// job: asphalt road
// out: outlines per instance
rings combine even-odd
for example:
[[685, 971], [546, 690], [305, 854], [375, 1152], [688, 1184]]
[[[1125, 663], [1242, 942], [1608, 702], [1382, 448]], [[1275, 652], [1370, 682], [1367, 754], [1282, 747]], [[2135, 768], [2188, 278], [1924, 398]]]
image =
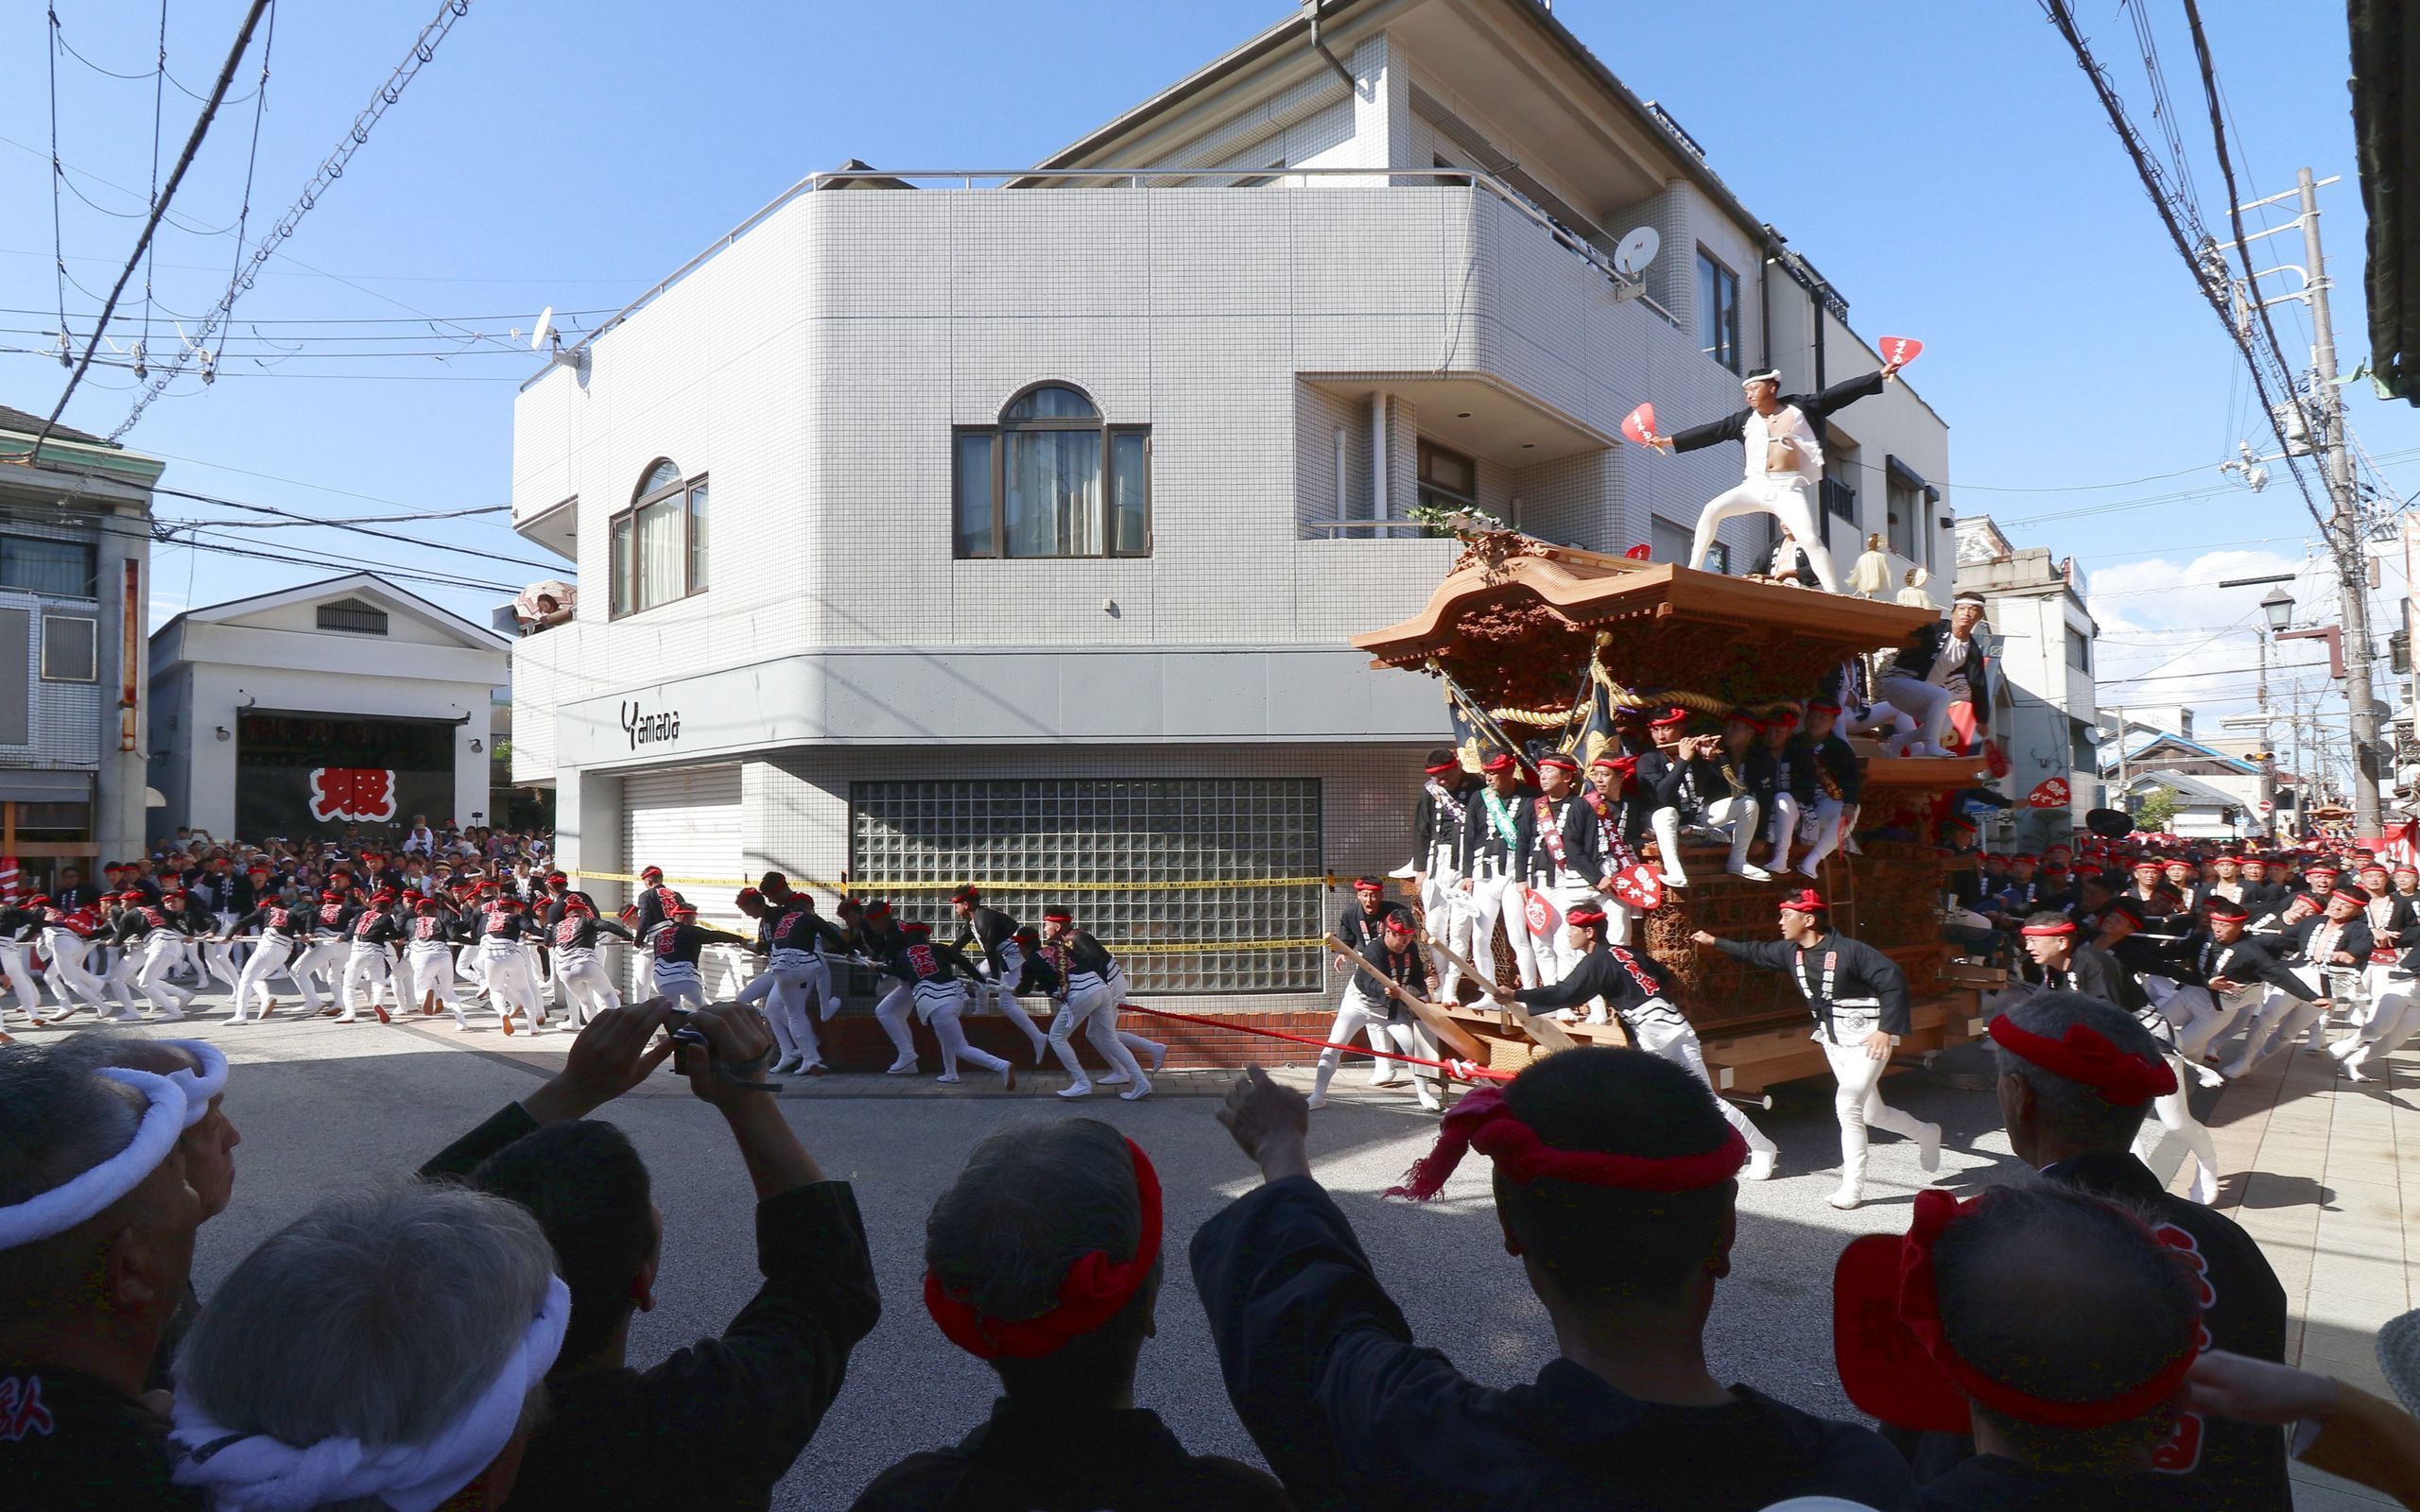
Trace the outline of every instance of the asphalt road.
[[[1150, 1152], [1164, 1180], [1171, 1263], [1135, 1393], [1196, 1449], [1258, 1461], [1227, 1401], [1182, 1250], [1194, 1228], [1257, 1179], [1212, 1115], [1223, 1074], [1171, 1074], [1154, 1097], [1132, 1106], [1102, 1095], [1075, 1105], [1038, 1090], [1004, 1095], [985, 1077], [952, 1090], [877, 1077], [831, 1077], [800, 1087], [782, 1106], [826, 1170], [856, 1184], [887, 1304], [885, 1317], [854, 1355], [844, 1394], [776, 1497], [778, 1507], [843, 1507], [875, 1472], [905, 1453], [955, 1441], [985, 1416], [994, 1391], [989, 1369], [946, 1344], [920, 1307], [922, 1222], [975, 1140], [1018, 1123], [1087, 1115], [1111, 1122]], [[237, 1062], [226, 1107], [242, 1132], [234, 1205], [200, 1233], [195, 1278], [205, 1298], [243, 1254], [325, 1192], [406, 1177], [429, 1155], [535, 1085], [568, 1041], [438, 1027], [280, 1021], [230, 1028], [215, 993], [183, 1023], [137, 1030], [210, 1038]], [[1341, 1097], [1314, 1117], [1316, 1174], [1336, 1193], [1421, 1341], [1444, 1349], [1475, 1379], [1506, 1385], [1530, 1377], [1553, 1353], [1546, 1317], [1499, 1244], [1482, 1160], [1468, 1161], [1437, 1202], [1420, 1208], [1377, 1197], [1433, 1139], [1434, 1123], [1400, 1093], [1370, 1091], [1353, 1068], [1337, 1081]], [[1779, 1178], [1743, 1186], [1735, 1267], [1713, 1314], [1708, 1345], [1716, 1371], [1817, 1412], [1851, 1417], [1829, 1366], [1828, 1271], [1846, 1235], [1904, 1228], [1910, 1195], [1924, 1181], [1910, 1143], [1876, 1135], [1867, 1206], [1844, 1214], [1826, 1206], [1839, 1159], [1826, 1083], [1783, 1088], [1777, 1109], [1751, 1112], [1783, 1148]], [[669, 1075], [606, 1109], [648, 1160], [667, 1231], [656, 1311], [635, 1320], [631, 1357], [642, 1366], [720, 1326], [754, 1290], [751, 1189], [719, 1118]], [[1991, 1097], [1904, 1074], [1885, 1083], [1888, 1100], [1947, 1129], [1941, 1181], [1963, 1190], [2015, 1175]]]

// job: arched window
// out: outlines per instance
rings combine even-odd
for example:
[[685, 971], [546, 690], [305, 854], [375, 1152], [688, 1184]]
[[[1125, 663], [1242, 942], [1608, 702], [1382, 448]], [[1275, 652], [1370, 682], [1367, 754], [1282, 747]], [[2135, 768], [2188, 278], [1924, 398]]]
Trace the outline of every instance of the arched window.
[[704, 591], [707, 587], [708, 492], [706, 477], [686, 478], [673, 459], [658, 458], [644, 471], [629, 506], [611, 521], [611, 614], [615, 617], [643, 610]]
[[954, 464], [955, 555], [963, 558], [1148, 556], [1150, 549], [1149, 492], [1149, 427], [1109, 425], [1089, 395], [1067, 384], [1042, 382], [1012, 395], [993, 427], [960, 427], [956, 434]]

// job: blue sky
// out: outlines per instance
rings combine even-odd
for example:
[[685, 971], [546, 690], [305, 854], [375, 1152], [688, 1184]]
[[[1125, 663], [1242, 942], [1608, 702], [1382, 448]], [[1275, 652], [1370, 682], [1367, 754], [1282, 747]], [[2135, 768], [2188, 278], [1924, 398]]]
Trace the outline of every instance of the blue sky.
[[[171, 462], [166, 485], [321, 515], [377, 515], [499, 505], [507, 499], [510, 395], [534, 366], [501, 338], [544, 307], [602, 313], [619, 306], [804, 173], [856, 156], [882, 166], [1004, 166], [1032, 161], [1291, 11], [1287, 0], [1067, 1], [1048, 9], [903, 0], [878, 6], [718, 0], [676, 9], [627, 0], [480, 0], [239, 305], [221, 378], [178, 380], [126, 440]], [[1861, 332], [1921, 335], [1930, 347], [1910, 378], [1952, 425], [1950, 496], [1961, 515], [1992, 513], [2016, 541], [2080, 558], [2104, 634], [2109, 699], [2197, 703], [2212, 715], [2248, 705], [2255, 591], [2212, 591], [2218, 578], [2301, 566], [2313, 527], [2283, 472], [2257, 496], [2214, 472], [2239, 438], [2263, 437], [2231, 349], [2187, 280], [2074, 62], [2035, 5], [1828, 0], [1679, 7], [1625, 0], [1560, 0], [1556, 12], [1640, 94], [1669, 108], [1745, 200], [1787, 233], [1847, 296]], [[154, 356], [177, 346], [167, 311], [197, 315], [226, 286], [249, 163], [253, 233], [277, 217], [435, 9], [432, 0], [281, 6], [256, 154], [251, 149], [257, 48], [183, 189], [151, 274]], [[2353, 174], [2342, 8], [2317, 0], [2205, 3], [2248, 193], [2287, 189], [2301, 163], [2347, 180], [2322, 192], [2343, 368], [2364, 356], [2360, 203]], [[156, 9], [124, 0], [57, 0], [64, 40], [117, 79], [60, 55], [59, 148], [74, 189], [61, 210], [70, 315], [90, 317], [131, 244], [151, 168]], [[60, 301], [51, 265], [48, 52], [40, 8], [15, 4], [0, 26], [0, 347], [45, 348]], [[168, 550], [158, 556], [156, 614], [323, 575], [324, 568]], [[2191, 55], [2174, 0], [2148, 0], [2204, 215], [2222, 225], [2224, 201]], [[265, 550], [323, 552], [510, 584], [535, 575], [520, 567], [331, 531], [230, 529]], [[184, 0], [170, 9], [169, 74], [205, 92], [244, 7], [236, 0]], [[2347, 388], [2356, 431], [2396, 493], [2420, 489], [2420, 415]], [[2144, 128], [2158, 138], [2130, 19], [2115, 0], [2078, 0], [2078, 12]], [[0, 355], [0, 402], [46, 412], [66, 373], [43, 353]], [[402, 528], [455, 546], [544, 562], [492, 516]], [[65, 420], [105, 433], [130, 409], [131, 373], [97, 369]], [[196, 106], [170, 86], [161, 151], [172, 160]], [[502, 593], [431, 587], [430, 596], [479, 618]], [[2308, 325], [2291, 303], [2275, 312], [2298, 359]], [[169, 499], [163, 513], [224, 517], [230, 511]], [[2295, 590], [2314, 609], [2327, 596], [2314, 579]], [[2399, 553], [2381, 580], [2401, 592]]]

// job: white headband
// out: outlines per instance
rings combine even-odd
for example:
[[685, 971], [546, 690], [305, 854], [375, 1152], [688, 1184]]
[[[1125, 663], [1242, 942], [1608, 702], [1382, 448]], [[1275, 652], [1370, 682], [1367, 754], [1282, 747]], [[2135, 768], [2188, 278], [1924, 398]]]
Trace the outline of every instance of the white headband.
[[560, 1350], [570, 1313], [570, 1293], [560, 1278], [550, 1277], [541, 1312], [481, 1395], [423, 1444], [369, 1446], [350, 1437], [329, 1438], [301, 1449], [264, 1435], [236, 1433], [213, 1421], [180, 1372], [170, 1437], [177, 1458], [172, 1476], [178, 1484], [206, 1487], [219, 1512], [300, 1512], [329, 1503], [376, 1497], [396, 1512], [433, 1512], [494, 1461], [517, 1430], [526, 1396], [544, 1379]]
[[168, 1074], [168, 1079], [178, 1084], [184, 1093], [185, 1105], [182, 1128], [191, 1129], [208, 1116], [211, 1102], [225, 1091], [229, 1078], [229, 1064], [223, 1053], [207, 1041], [193, 1040], [172, 1040], [160, 1041], [186, 1051], [198, 1061], [198, 1069], [181, 1069]]
[[0, 1208], [0, 1250], [11, 1249], [62, 1234], [97, 1216], [138, 1188], [161, 1164], [182, 1132], [186, 1106], [184, 1090], [169, 1077], [128, 1068], [101, 1068], [94, 1074], [137, 1089], [147, 1103], [130, 1143], [122, 1150], [60, 1185], [15, 1206]]

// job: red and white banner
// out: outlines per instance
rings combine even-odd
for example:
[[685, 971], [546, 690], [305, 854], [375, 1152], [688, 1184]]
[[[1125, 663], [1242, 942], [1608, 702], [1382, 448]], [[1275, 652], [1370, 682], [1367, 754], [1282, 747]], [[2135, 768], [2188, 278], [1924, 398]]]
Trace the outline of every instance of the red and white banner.
[[21, 876], [18, 859], [12, 856], [0, 857], [0, 902], [14, 904], [21, 895]]
[[2071, 791], [2066, 780], [2058, 777], [2051, 777], [2037, 784], [2029, 795], [2026, 801], [2031, 808], [2051, 810], [2068, 808], [2071, 801]]
[[1547, 898], [1536, 889], [1527, 889], [1524, 893], [1523, 918], [1529, 932], [1536, 938], [1548, 938], [1553, 932], [1556, 917]]
[[1658, 435], [1654, 405], [1650, 402], [1639, 404], [1621, 421], [1620, 428], [1624, 436], [1640, 445], [1649, 445]]
[[321, 767], [309, 770], [309, 813], [319, 822], [343, 821], [387, 823], [396, 816], [395, 772], [391, 769]]
[[1660, 906], [1664, 897], [1664, 883], [1661, 874], [1653, 868], [1643, 862], [1622, 869], [1615, 876], [1611, 891], [1616, 900], [1635, 913], [1651, 913]]
[[1924, 350], [1924, 342], [1915, 338], [1885, 335], [1878, 340], [1877, 347], [1885, 364], [1903, 367], [1916, 359]]
[[2420, 819], [2411, 819], [2399, 825], [2389, 826], [2375, 849], [2375, 854], [2391, 866], [2408, 865], [2420, 868]]

